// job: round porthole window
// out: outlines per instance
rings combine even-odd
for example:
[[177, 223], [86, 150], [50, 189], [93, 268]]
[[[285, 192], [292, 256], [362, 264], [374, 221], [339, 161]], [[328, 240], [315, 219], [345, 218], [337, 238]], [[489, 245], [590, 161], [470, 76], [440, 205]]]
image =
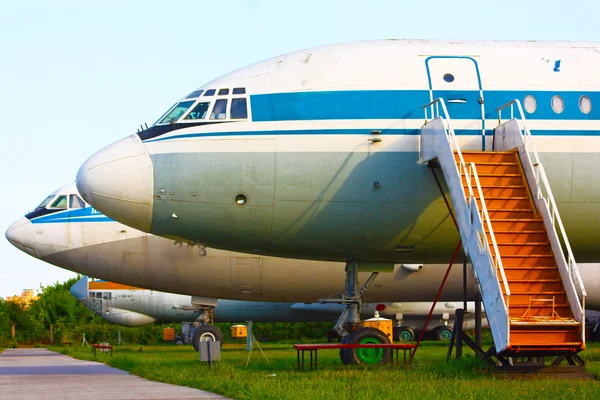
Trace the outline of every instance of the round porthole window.
[[444, 81], [449, 83], [453, 82], [455, 78], [454, 77], [452, 74], [448, 73], [447, 73], [443, 75], [443, 77]]
[[579, 103], [579, 107], [582, 113], [587, 114], [591, 112], [592, 104], [591, 105], [591, 100], [588, 96], [584, 95], [582, 96], [581, 96], [578, 103]]
[[241, 193], [239, 194], [237, 194], [235, 198], [235, 203], [240, 206], [242, 206], [246, 205], [248, 201], [248, 197], [245, 194]]
[[556, 95], [554, 96], [553, 96], [551, 101], [552, 109], [553, 109], [555, 113], [560, 114], [564, 109], [564, 102], [560, 95]]
[[535, 97], [531, 95], [527, 95], [524, 99], [524, 107], [526, 112], [531, 114], [531, 113], [535, 112], [537, 104], [536, 101]]

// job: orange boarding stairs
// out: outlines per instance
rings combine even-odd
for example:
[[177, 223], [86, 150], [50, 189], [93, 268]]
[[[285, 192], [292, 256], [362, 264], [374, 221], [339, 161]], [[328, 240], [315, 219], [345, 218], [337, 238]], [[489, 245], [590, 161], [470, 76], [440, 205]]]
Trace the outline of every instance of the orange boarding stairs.
[[[518, 108], [524, 129], [520, 128], [517, 120], [512, 118], [496, 128], [494, 139], [495, 151], [461, 151], [442, 98], [425, 105], [426, 123], [422, 128], [420, 156], [423, 162], [437, 160], [444, 174], [463, 243], [477, 277], [497, 354], [504, 356], [532, 356], [537, 357], [575, 354], [585, 348], [585, 290], [542, 165], [533, 146], [533, 138], [526, 127], [520, 103], [515, 100], [498, 109], [499, 113], [507, 107]], [[566, 249], [566, 259], [561, 244], [561, 239]]]

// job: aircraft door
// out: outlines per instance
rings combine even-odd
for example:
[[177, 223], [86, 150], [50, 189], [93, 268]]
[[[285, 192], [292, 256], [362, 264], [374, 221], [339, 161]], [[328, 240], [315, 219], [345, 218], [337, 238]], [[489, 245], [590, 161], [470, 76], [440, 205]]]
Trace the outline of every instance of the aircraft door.
[[485, 150], [485, 118], [484, 97], [478, 64], [474, 58], [463, 56], [431, 56], [425, 60], [429, 84], [430, 100], [442, 98], [445, 103], [455, 131], [459, 135], [481, 135], [481, 140], [468, 144], [469, 148]]

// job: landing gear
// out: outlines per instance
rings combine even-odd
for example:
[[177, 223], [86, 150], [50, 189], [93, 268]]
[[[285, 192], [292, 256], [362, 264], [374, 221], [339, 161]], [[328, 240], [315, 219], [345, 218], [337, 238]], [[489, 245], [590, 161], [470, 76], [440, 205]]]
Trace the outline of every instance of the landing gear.
[[447, 341], [451, 339], [452, 335], [452, 328], [449, 326], [439, 326], [435, 328], [434, 327], [433, 332], [434, 338], [437, 340], [443, 341]]
[[[379, 272], [373, 272], [359, 291], [358, 286], [358, 266], [356, 261], [346, 262], [346, 279], [344, 291], [338, 299], [320, 299], [318, 303], [332, 303], [345, 304], [345, 308], [333, 329], [339, 337], [344, 338], [360, 326], [360, 312], [362, 307], [361, 298], [367, 290], [370, 285], [377, 276]], [[343, 327], [346, 323], [348, 330]]]
[[399, 341], [404, 342], [414, 341], [416, 336], [414, 330], [411, 328], [407, 326], [398, 326], [393, 329], [393, 333], [394, 339]]
[[[340, 358], [343, 364], [382, 364], [387, 362], [391, 354], [391, 349], [360, 348], [358, 349], [340, 349]], [[355, 344], [382, 344], [380, 343], [390, 344], [389, 338], [379, 329], [367, 327], [361, 327], [345, 337], [342, 342]]]
[[[346, 278], [344, 290], [338, 299], [320, 299], [319, 303], [336, 303], [345, 305], [345, 308], [333, 329], [336, 335], [342, 339], [342, 343], [359, 343], [363, 344], [370, 343], [390, 343], [389, 339], [383, 332], [378, 329], [369, 327], [360, 327], [360, 312], [362, 307], [361, 298], [378, 274], [378, 272], [373, 272], [362, 287], [359, 290], [358, 281], [358, 266], [356, 261], [346, 262]], [[378, 349], [340, 349], [340, 358], [343, 364], [375, 364], [387, 362], [391, 353], [391, 349]]]
[[197, 327], [194, 333], [192, 343], [195, 350], [199, 352], [199, 341], [219, 341], [222, 346], [223, 340], [223, 336], [221, 331], [217, 328], [211, 325], [204, 325]]

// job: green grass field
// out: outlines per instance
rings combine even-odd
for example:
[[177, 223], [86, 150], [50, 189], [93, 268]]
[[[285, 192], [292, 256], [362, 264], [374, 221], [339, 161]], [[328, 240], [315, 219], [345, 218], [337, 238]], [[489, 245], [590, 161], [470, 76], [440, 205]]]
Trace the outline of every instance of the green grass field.
[[[92, 356], [90, 348], [51, 348], [77, 358], [100, 361], [148, 379], [207, 390], [236, 399], [399, 399], [436, 399], [445, 398], [468, 399], [511, 398], [582, 399], [596, 399], [600, 397], [600, 381], [545, 379], [506, 380], [493, 375], [491, 370], [474, 357], [470, 350], [466, 350], [463, 360], [446, 362], [446, 343], [430, 342], [423, 344], [417, 353], [413, 367], [408, 369], [398, 366], [343, 366], [339, 360], [337, 350], [319, 351], [319, 369], [315, 371], [296, 372], [296, 352], [290, 344], [270, 344], [262, 345], [269, 362], [262, 357], [256, 346], [246, 367], [247, 354], [244, 345], [226, 344], [222, 350], [222, 361], [218, 362], [211, 368], [205, 363], [198, 362], [198, 354], [189, 346], [119, 346], [112, 357], [107, 353], [98, 353], [96, 357]], [[581, 355], [586, 362], [587, 370], [598, 377], [600, 373], [600, 345], [592, 344]]]

